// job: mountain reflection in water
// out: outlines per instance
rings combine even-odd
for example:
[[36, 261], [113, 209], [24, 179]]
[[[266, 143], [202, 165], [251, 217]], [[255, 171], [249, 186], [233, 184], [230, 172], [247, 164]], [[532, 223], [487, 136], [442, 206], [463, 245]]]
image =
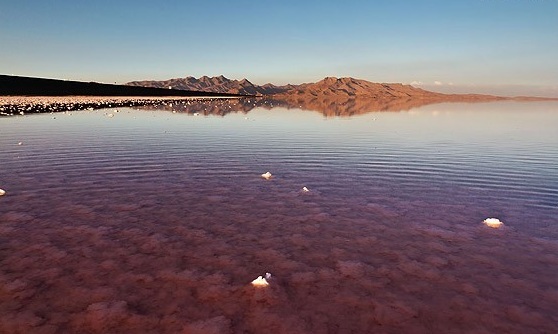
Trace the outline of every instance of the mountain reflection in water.
[[296, 109], [308, 110], [320, 112], [326, 117], [345, 116], [352, 116], [371, 112], [386, 111], [395, 112], [408, 110], [431, 104], [443, 102], [444, 101], [433, 99], [421, 99], [413, 98], [403, 99], [399, 98], [395, 99], [377, 99], [362, 97], [308, 97], [298, 97], [276, 98], [272, 97], [229, 99], [195, 100], [169, 104], [170, 103], [163, 103], [152, 106], [144, 106], [139, 108], [144, 109], [158, 109], [184, 113], [199, 113], [205, 115], [219, 115], [223, 116], [227, 114], [240, 112], [247, 113], [256, 108], [263, 108], [269, 110], [273, 108]]

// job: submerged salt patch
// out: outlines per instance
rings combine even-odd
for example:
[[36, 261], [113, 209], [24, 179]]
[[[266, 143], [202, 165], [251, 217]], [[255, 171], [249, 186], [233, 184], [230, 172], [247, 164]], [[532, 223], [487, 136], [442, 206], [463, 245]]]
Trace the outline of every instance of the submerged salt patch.
[[503, 222], [496, 218], [488, 218], [483, 221], [483, 223], [487, 226], [493, 228], [499, 228], [503, 226], [504, 225]]
[[256, 287], [267, 287], [269, 284], [266, 279], [261, 276], [257, 276], [259, 277], [257, 278], [251, 282], [252, 285]]
[[251, 282], [252, 285], [256, 287], [265, 287], [269, 286], [269, 282], [266, 280], [269, 280], [271, 278], [271, 274], [266, 272], [265, 277], [260, 276]]

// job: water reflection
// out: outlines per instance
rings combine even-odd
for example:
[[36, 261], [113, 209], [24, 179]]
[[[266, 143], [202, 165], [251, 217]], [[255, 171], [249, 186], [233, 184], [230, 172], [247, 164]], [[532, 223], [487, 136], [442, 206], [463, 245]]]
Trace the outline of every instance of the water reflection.
[[[8, 191], [0, 199], [0, 333], [422, 333], [445, 332], [492, 333], [556, 333], [558, 246], [558, 171], [557, 106], [546, 104], [449, 104], [429, 106], [407, 112], [389, 112], [323, 120], [319, 113], [276, 108], [279, 101], [249, 99], [161, 105], [162, 110], [113, 109], [11, 117], [0, 120], [0, 187]], [[490, 216], [503, 220], [506, 228], [494, 230], [481, 223]], [[254, 287], [250, 282], [268, 272], [273, 273], [265, 289]], [[339, 110], [325, 115], [351, 115], [372, 110]], [[230, 116], [226, 117], [190, 117], [173, 111]], [[260, 176], [267, 170], [274, 175], [268, 181]], [[247, 118], [242, 114], [255, 108]]]
[[145, 106], [140, 109], [153, 109], [153, 108], [183, 113], [200, 113], [206, 115], [219, 115], [224, 116], [230, 113], [236, 113], [238, 112], [247, 113], [256, 108], [272, 109], [273, 108], [296, 109], [315, 111], [322, 113], [325, 117], [344, 116], [350, 116], [372, 112], [385, 111], [405, 111], [427, 105], [442, 102], [442, 100], [409, 98], [407, 99], [377, 99], [362, 97], [347, 97], [341, 96], [337, 97], [297, 96], [286, 98], [279, 98], [269, 97], [255, 98], [184, 101], [177, 103], [160, 103], [153, 106]]

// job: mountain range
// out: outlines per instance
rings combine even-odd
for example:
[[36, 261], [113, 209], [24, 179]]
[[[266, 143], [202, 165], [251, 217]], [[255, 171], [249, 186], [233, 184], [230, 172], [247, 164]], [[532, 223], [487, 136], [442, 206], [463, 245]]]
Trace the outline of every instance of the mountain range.
[[269, 83], [264, 85], [255, 85], [246, 79], [238, 80], [231, 80], [221, 75], [216, 77], [203, 76], [198, 79], [191, 76], [161, 81], [135, 81], [125, 84], [131, 86], [140, 86], [144, 87], [169, 88], [183, 90], [249, 95], [268, 95], [291, 96], [301, 96], [306, 95], [320, 97], [357, 97], [363, 97], [381, 99], [407, 98], [411, 97], [430, 98], [442, 96], [446, 96], [446, 94], [432, 92], [411, 86], [398, 83], [375, 83], [349, 77], [340, 78], [328, 77], [314, 83], [307, 83], [296, 85], [291, 84], [280, 86]]
[[445, 102], [476, 102], [515, 99], [528, 100], [528, 99], [547, 100], [543, 98], [532, 98], [522, 97], [514, 98], [475, 94], [446, 94], [429, 91], [409, 85], [398, 83], [376, 83], [350, 77], [337, 78], [333, 77], [327, 77], [317, 82], [294, 85], [290, 84], [280, 86], [269, 83], [264, 85], [256, 85], [246, 79], [238, 80], [228, 79], [222, 75], [215, 77], [202, 76], [198, 79], [191, 76], [161, 81], [135, 81], [125, 84], [129, 86], [137, 86], [216, 93], [271, 97], [283, 100], [292, 105], [300, 104], [338, 105], [354, 99], [375, 101], [374, 105], [385, 104], [407, 104], [411, 100], [413, 105], [418, 103], [425, 104]]
[[399, 83], [376, 83], [364, 80], [347, 77], [343, 78], [327, 77], [317, 82], [295, 85], [291, 84], [280, 86], [269, 83], [264, 85], [256, 85], [246, 79], [238, 80], [232, 80], [221, 75], [216, 77], [203, 76], [199, 79], [192, 77], [180, 78], [161, 81], [133, 81], [125, 84], [129, 86], [137, 86], [207, 92], [271, 97], [275, 99], [280, 99], [290, 105], [304, 105], [325, 106], [347, 104], [354, 104], [355, 99], [359, 100], [358, 105], [372, 104], [377, 106], [384, 105], [411, 105], [447, 102], [478, 102], [511, 99], [506, 97], [476, 94], [446, 94], [428, 91], [423, 89]]
[[178, 78], [161, 81], [135, 81], [127, 83], [126, 85], [133, 86], [164, 88], [169, 88], [181, 90], [221, 93], [247, 95], [270, 95], [284, 92], [293, 89], [295, 85], [278, 86], [271, 84], [261, 85], [255, 85], [246, 79], [236, 80], [228, 79], [222, 75], [214, 77], [203, 76], [198, 79], [191, 76], [184, 78]]

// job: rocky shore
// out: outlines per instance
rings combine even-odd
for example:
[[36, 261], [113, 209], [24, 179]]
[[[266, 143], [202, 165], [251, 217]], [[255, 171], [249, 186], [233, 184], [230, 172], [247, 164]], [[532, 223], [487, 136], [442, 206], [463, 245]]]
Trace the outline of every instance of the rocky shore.
[[23, 115], [27, 113], [47, 113], [80, 110], [90, 110], [106, 108], [125, 107], [132, 107], [154, 105], [169, 105], [175, 103], [182, 103], [192, 101], [204, 101], [218, 99], [218, 97], [131, 97], [75, 96], [62, 96], [58, 97], [48, 96], [0, 96], [0, 116], [4, 116]]

